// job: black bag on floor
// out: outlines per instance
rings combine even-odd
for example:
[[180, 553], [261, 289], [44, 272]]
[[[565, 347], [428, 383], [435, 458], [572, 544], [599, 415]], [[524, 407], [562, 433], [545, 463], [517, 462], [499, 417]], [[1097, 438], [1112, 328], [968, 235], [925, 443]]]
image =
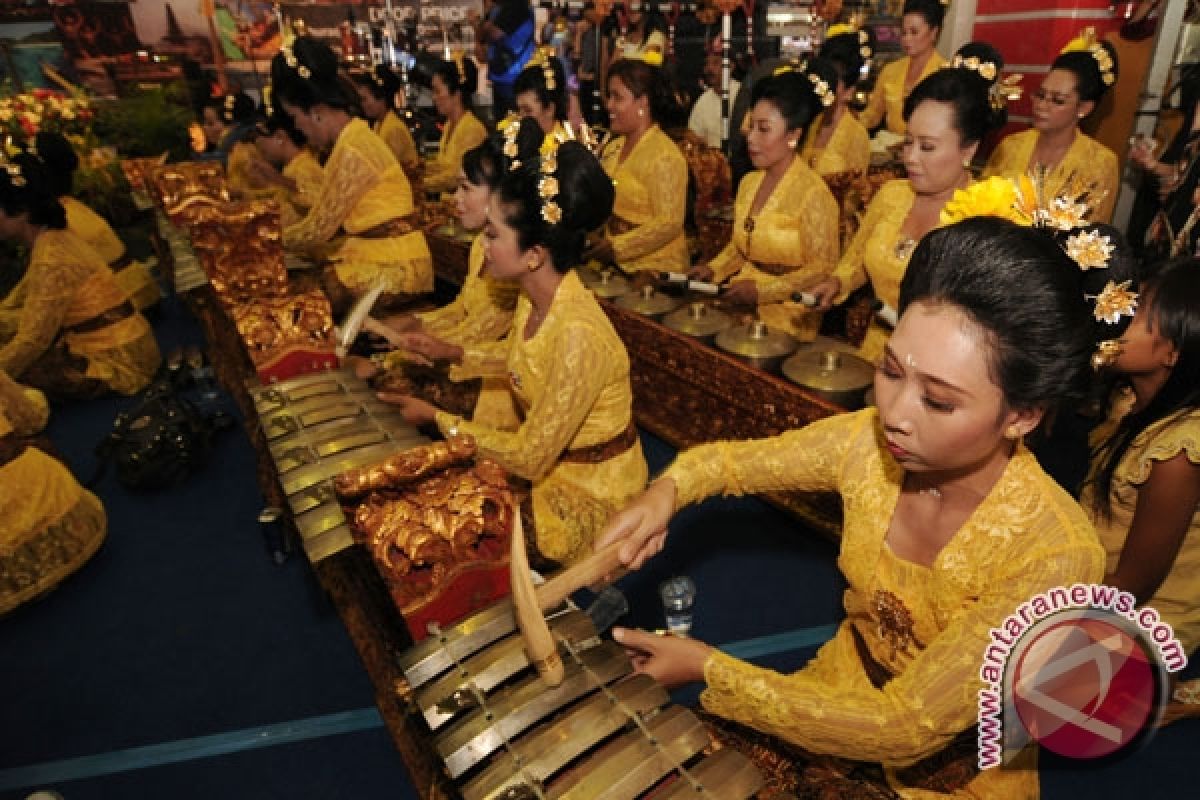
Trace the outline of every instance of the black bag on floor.
[[129, 489], [148, 491], [165, 488], [180, 482], [206, 462], [215, 432], [233, 425], [229, 414], [219, 411], [204, 414], [181, 388], [177, 375], [169, 373], [157, 379], [141, 396], [133, 408], [118, 415], [112, 431], [97, 448], [98, 473], [89, 486], [99, 478], [108, 462], [114, 463], [118, 480]]

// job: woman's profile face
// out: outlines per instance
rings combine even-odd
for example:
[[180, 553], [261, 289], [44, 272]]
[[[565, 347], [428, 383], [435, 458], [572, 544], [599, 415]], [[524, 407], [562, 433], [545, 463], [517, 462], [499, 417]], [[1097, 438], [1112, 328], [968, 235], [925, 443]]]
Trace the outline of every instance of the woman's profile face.
[[1072, 71], [1060, 69], [1054, 69], [1049, 72], [1039, 88], [1031, 94], [1031, 104], [1034, 128], [1040, 132], [1053, 133], [1075, 127], [1082, 116], [1086, 116], [1092, 110], [1092, 104], [1082, 102], [1078, 92], [1078, 80]]
[[382, 118], [388, 109], [386, 103], [375, 95], [371, 90], [364, 86], [357, 86], [357, 92], [361, 107], [365, 115], [372, 121], [377, 121]]
[[554, 129], [556, 122], [554, 105], [542, 105], [535, 90], [527, 90], [518, 94], [515, 99], [516, 109], [521, 117], [528, 117], [535, 120], [544, 133], [551, 133]]
[[520, 248], [517, 231], [506, 221], [504, 204], [497, 192], [492, 192], [489, 197], [484, 228], [485, 244], [485, 262], [487, 271], [492, 277], [503, 280], [520, 278], [526, 271], [526, 253]]
[[301, 131], [310, 145], [319, 151], [332, 143], [330, 136], [322, 124], [322, 118], [316, 107], [306, 110], [285, 101], [280, 104], [284, 110], [292, 119], [297, 129]]
[[610, 128], [615, 135], [627, 135], [636, 131], [649, 114], [647, 97], [636, 98], [633, 93], [619, 77], [614, 76], [609, 78], [607, 87], [606, 108], [610, 117]]
[[1119, 339], [1121, 350], [1113, 366], [1115, 371], [1126, 376], [1143, 376], [1169, 372], [1177, 356], [1177, 349], [1171, 341], [1163, 336], [1156, 328], [1153, 310], [1153, 296], [1141, 297], [1133, 319]]
[[904, 164], [913, 190], [918, 194], [938, 194], [962, 186], [967, 179], [966, 165], [973, 157], [978, 143], [963, 146], [960, 132], [956, 126], [954, 105], [932, 100], [926, 100], [918, 105], [909, 116], [904, 146]]
[[941, 29], [929, 25], [924, 16], [918, 13], [911, 13], [903, 15], [900, 39], [901, 47], [906, 56], [911, 57], [920, 56], [930, 52], [935, 46]]
[[448, 116], [456, 107], [455, 103], [456, 95], [450, 89], [440, 75], [434, 75], [431, 81], [431, 95], [433, 103], [438, 114], [442, 116]]
[[750, 120], [750, 128], [747, 134], [747, 150], [755, 169], [766, 170], [795, 154], [794, 144], [799, 132], [788, 130], [787, 123], [779, 109], [773, 101], [764, 99], [757, 102], [751, 111]]
[[486, 221], [490, 192], [488, 185], [473, 184], [464, 172], [459, 170], [458, 183], [454, 196], [456, 212], [463, 227], [472, 231], [478, 230], [483, 227]]
[[905, 470], [915, 472], [942, 471], [971, 471], [985, 465], [1006, 446], [1005, 429], [1015, 421], [1015, 414], [1007, 409], [1001, 389], [994, 381], [989, 370], [990, 344], [981, 330], [957, 307], [943, 304], [927, 305], [919, 301], [911, 305], [901, 317], [878, 365], [874, 385], [875, 397], [889, 452]]
[[217, 109], [210, 107], [205, 107], [202, 113], [202, 120], [201, 125], [208, 143], [214, 146], [218, 145], [226, 129], [225, 123]]

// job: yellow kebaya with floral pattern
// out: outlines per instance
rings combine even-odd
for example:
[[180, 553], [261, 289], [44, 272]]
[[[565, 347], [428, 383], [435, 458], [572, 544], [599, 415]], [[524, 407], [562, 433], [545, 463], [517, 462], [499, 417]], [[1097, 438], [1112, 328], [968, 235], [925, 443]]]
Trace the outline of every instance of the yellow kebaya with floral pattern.
[[113, 270], [119, 284], [140, 311], [151, 306], [160, 300], [161, 290], [144, 263], [126, 257], [126, 247], [106, 220], [84, 204], [72, 197], [66, 196], [59, 199], [66, 213], [67, 229], [91, 246]]
[[469, 253], [466, 277], [460, 291], [453, 301], [435, 310], [416, 313], [423, 330], [445, 341], [462, 346], [497, 341], [509, 331], [520, 290], [516, 283], [496, 280], [486, 273], [484, 237], [480, 234], [473, 240]]
[[[379, 282], [385, 292], [413, 295], [427, 292], [433, 289], [432, 258], [422, 231], [416, 226], [414, 203], [410, 183], [388, 146], [360, 119], [354, 119], [342, 130], [325, 165], [321, 188], [305, 218], [283, 229], [283, 244], [287, 249], [307, 254], [318, 252], [333, 262], [339, 282], [359, 295]], [[367, 235], [387, 224], [397, 230], [386, 235]]]
[[[1094, 510], [1095, 485], [1092, 481], [1094, 474], [1084, 483], [1080, 503], [1092, 518], [1107, 554], [1106, 574], [1115, 572], [1133, 521], [1140, 487], [1146, 482], [1155, 463], [1169, 460], [1183, 454], [1193, 464], [1200, 464], [1200, 411], [1192, 409], [1158, 421], [1136, 436], [1114, 471], [1109, 498], [1111, 514], [1107, 518]], [[1176, 637], [1190, 656], [1200, 645], [1200, 508], [1193, 515], [1189, 528], [1170, 571], [1153, 596], [1143, 604], [1154, 609], [1172, 626]], [[1090, 444], [1093, 452], [1114, 433], [1119, 422], [1132, 406], [1133, 392], [1126, 392], [1115, 404], [1108, 420], [1092, 432]]]
[[607, 230], [617, 264], [626, 271], [654, 270], [684, 272], [691, 264], [684, 228], [686, 213], [688, 174], [687, 162], [679, 148], [657, 125], [652, 125], [624, 160], [620, 160], [626, 137], [618, 137], [606, 146], [601, 161], [615, 188], [614, 211]]
[[281, 174], [295, 183], [295, 191], [278, 189], [276, 197], [280, 205], [282, 226], [286, 227], [297, 222], [305, 216], [317, 200], [324, 180], [324, 170], [311, 150], [305, 147], [282, 168]]
[[[899, 304], [899, 289], [914, 245], [900, 231], [916, 197], [908, 180], [893, 180], [881, 187], [868, 206], [861, 224], [832, 274], [841, 281], [841, 292], [834, 302], [840, 304], [854, 291], [869, 280], [877, 298], [895, 310]], [[891, 332], [877, 321], [873, 321], [859, 350], [862, 357], [872, 362], [880, 357]]]
[[801, 156], [821, 177], [846, 172], [866, 173], [870, 160], [870, 139], [866, 129], [852, 113], [846, 111], [839, 118], [827, 143], [822, 148], [815, 145], [821, 125], [819, 120], [812, 124], [806, 136]]
[[50, 411], [43, 393], [16, 383], [0, 369], [0, 521], [0, 614], [6, 613], [50, 589], [88, 560], [102, 544], [106, 534], [106, 515], [98, 498], [83, 488], [64, 465], [31, 442], [26, 444], [23, 439], [44, 429]]
[[389, 147], [406, 173], [412, 174], [420, 166], [420, 159], [411, 133], [408, 127], [393, 110], [388, 110], [381, 118], [374, 123], [373, 129]]
[[859, 118], [864, 127], [869, 130], [879, 125], [881, 121], [886, 122], [885, 128], [890, 132], [901, 136], [908, 130], [903, 115], [904, 103], [909, 93], [919, 82], [947, 64], [946, 60], [936, 51], [932, 51], [920, 76], [912, 85], [906, 87], [906, 78], [911, 58], [906, 56], [892, 62], [883, 67], [876, 82], [875, 87], [868, 100], [867, 107], [859, 114]]
[[714, 281], [753, 280], [758, 290], [758, 315], [772, 328], [784, 331], [804, 341], [812, 341], [816, 336], [822, 316], [791, 300], [792, 294], [808, 288], [830, 273], [838, 262], [838, 206], [831, 192], [819, 175], [797, 156], [756, 215], [750, 212], [765, 175], [760, 169], [743, 178], [736, 198], [734, 223], [731, 242], [708, 263], [714, 274]]
[[[815, 753], [884, 765], [889, 782], [905, 797], [940, 797], [905, 788], [897, 770], [940, 751], [977, 721], [981, 659], [990, 640], [989, 632], [1034, 595], [1054, 587], [1098, 581], [1103, 575], [1103, 553], [1092, 527], [1078, 505], [1044, 473], [1032, 455], [1020, 444], [994, 487], [927, 568], [894, 555], [886, 540], [905, 472], [887, 451], [877, 410], [869, 409], [825, 419], [767, 440], [706, 444], [683, 453], [663, 476], [675, 481], [678, 508], [713, 495], [792, 491], [836, 491], [841, 495], [844, 517], [838, 565], [848, 584], [843, 598], [847, 616], [834, 636], [801, 671], [785, 675], [715, 651], [704, 664], [705, 689], [700, 698], [705, 709]], [[1034, 752], [1028, 752], [1028, 769], [992, 769], [981, 772], [954, 796], [1032, 798], [1039, 794]], [[869, 680], [854, 638], [891, 677], [878, 688]]]
[[[1063, 159], [1045, 176], [1044, 193], [1046, 197], [1074, 194], [1079, 190], [1089, 190], [1090, 222], [1110, 223], [1120, 183], [1117, 157], [1110, 149], [1080, 131], [1076, 131], [1075, 138]], [[997, 175], [1014, 180], [1036, 169], [1038, 165], [1033, 162], [1033, 155], [1040, 133], [1033, 128], [1022, 132], [1011, 134], [1001, 141], [989, 159], [982, 177]]]
[[472, 112], [467, 111], [454, 125], [447, 124], [442, 133], [438, 153], [426, 163], [423, 179], [424, 190], [431, 193], [438, 192], [445, 194], [453, 192], [456, 188], [464, 154], [483, 143], [488, 135], [486, 128]]
[[48, 229], [36, 236], [24, 280], [25, 300], [16, 320], [12, 337], [0, 349], [0, 368], [17, 380], [60, 340], [70, 354], [86, 363], [86, 377], [101, 382], [113, 391], [131, 395], [147, 385], [159, 366], [160, 355], [153, 333], [143, 316], [127, 305], [131, 303], [108, 266], [94, 250], [69, 231]]
[[439, 411], [435, 421], [444, 434], [452, 429], [475, 436], [480, 454], [494, 459], [512, 473], [531, 482], [537, 547], [548, 558], [567, 563], [589, 554], [595, 536], [611, 516], [646, 486], [647, 468], [639, 442], [598, 463], [580, 463], [567, 459], [567, 453], [613, 442], [633, 425], [629, 359], [625, 347], [593, 295], [572, 271], [563, 277], [544, 321], [533, 337], [526, 339], [524, 332], [533, 307], [526, 296], [519, 297], [509, 336], [497, 344], [466, 347], [460, 376], [507, 376], [511, 394], [524, 419], [513, 430], [500, 430]]

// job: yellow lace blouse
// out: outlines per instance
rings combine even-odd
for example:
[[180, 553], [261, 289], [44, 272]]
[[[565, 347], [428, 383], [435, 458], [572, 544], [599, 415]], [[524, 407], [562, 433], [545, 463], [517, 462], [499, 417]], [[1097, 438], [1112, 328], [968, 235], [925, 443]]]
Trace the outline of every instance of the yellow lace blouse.
[[[1089, 481], [1084, 484], [1080, 502], [1094, 522], [1107, 555], [1106, 573], [1115, 572], [1136, 509], [1139, 487], [1146, 482], [1155, 462], [1169, 460], [1183, 452], [1191, 463], [1200, 465], [1200, 410], [1193, 410], [1156, 422], [1136, 437], [1115, 470], [1109, 496], [1111, 516], [1106, 518], [1094, 510], [1095, 485]], [[1157, 610], [1170, 625], [1188, 655], [1200, 647], [1200, 509], [1196, 510], [1171, 571], [1153, 596], [1144, 604]], [[1092, 433], [1091, 442], [1093, 451], [1113, 434], [1120, 420], [1133, 404], [1130, 392], [1115, 405], [1109, 419]]]
[[608, 443], [632, 424], [632, 393], [626, 349], [593, 295], [572, 271], [563, 278], [545, 319], [532, 339], [523, 335], [532, 307], [523, 294], [518, 301], [509, 337], [499, 343], [466, 348], [462, 373], [484, 376], [507, 375], [512, 398], [523, 413], [523, 422], [513, 430], [500, 430], [438, 412], [437, 425], [444, 433], [453, 428], [476, 437], [481, 453], [498, 461], [513, 474], [530, 481], [538, 547], [547, 557], [568, 563], [590, 553], [592, 541], [607, 519], [644, 488], [648, 469], [639, 443], [606, 461], [594, 464], [559, 461], [564, 451]]
[[508, 332], [520, 290], [516, 283], [497, 281], [484, 272], [484, 237], [477, 234], [470, 248], [466, 278], [459, 293], [453, 301], [438, 309], [417, 314], [424, 330], [441, 339], [462, 346], [495, 341]]
[[[905, 473], [885, 449], [877, 410], [869, 409], [826, 419], [768, 440], [706, 444], [683, 453], [664, 475], [676, 482], [678, 508], [718, 493], [733, 495], [781, 491], [837, 491], [843, 500], [844, 522], [838, 564], [848, 584], [843, 600], [847, 615], [834, 636], [801, 671], [786, 675], [716, 652], [706, 661], [702, 703], [709, 711], [781, 738], [813, 752], [900, 767], [936, 753], [976, 721], [982, 657], [990, 631], [1034, 595], [1052, 587], [1101, 579], [1104, 553], [1080, 507], [1044, 473], [1028, 450], [1020, 446], [991, 491], [928, 568], [892, 555], [885, 541]], [[965, 788], [971, 797], [1037, 797], [1036, 770], [985, 770]], [[857, 631], [876, 660], [895, 676], [880, 690], [870, 684], [854, 644], [852, 629]]]
[[299, 221], [307, 214], [319, 195], [324, 178], [324, 171], [316, 157], [309, 148], [304, 148], [290, 161], [281, 170], [282, 175], [295, 183], [296, 187], [295, 191], [289, 191], [281, 187], [277, 187], [275, 197], [280, 206], [281, 224], [285, 228]]
[[[893, 180], [881, 187], [868, 206], [861, 224], [832, 274], [841, 280], [841, 291], [835, 301], [840, 304], [855, 290], [869, 280], [877, 298], [895, 310], [899, 304], [899, 288], [911, 254], [911, 248], [901, 246], [905, 238], [899, 233], [916, 197], [907, 180]], [[880, 357], [891, 332], [874, 320], [860, 348], [860, 355], [872, 362]]]
[[[708, 265], [714, 270], [714, 280], [751, 280], [757, 285], [759, 298], [758, 315], [771, 327], [785, 331], [807, 342], [815, 339], [822, 315], [790, 300], [792, 294], [807, 288], [829, 274], [837, 263], [838, 247], [838, 207], [833, 195], [818, 174], [800, 157], [795, 157], [784, 176], [771, 193], [757, 215], [751, 217], [750, 210], [766, 173], [758, 169], [743, 179], [737, 194], [732, 240]], [[792, 270], [779, 276], [759, 267], [763, 265], [788, 265]]]
[[906, 56], [891, 62], [882, 68], [873, 91], [868, 100], [867, 107], [858, 115], [865, 129], [871, 130], [884, 121], [886, 130], [902, 136], [906, 131], [906, 124], [903, 117], [903, 105], [912, 88], [923, 79], [942, 67], [948, 62], [935, 50], [930, 55], [918, 80], [906, 90], [905, 81], [911, 58]]
[[333, 242], [332, 250], [326, 254], [333, 263], [340, 281], [356, 293], [366, 292], [376, 281], [381, 281], [386, 292], [416, 294], [431, 291], [433, 286], [432, 258], [423, 234], [412, 219], [412, 231], [400, 235], [376, 238], [357, 235], [390, 221], [399, 221], [414, 214], [415, 208], [408, 179], [388, 147], [362, 119], [353, 119], [341, 132], [326, 163], [320, 190], [306, 216], [283, 230], [283, 245], [289, 250], [311, 253]]
[[[15, 458], [0, 465], [0, 567], [0, 615], [54, 586], [91, 556], [103, 541], [106, 529], [106, 519], [102, 505], [94, 495], [84, 490], [63, 464], [36, 447], [28, 447]], [[0, 438], [9, 435], [26, 436], [41, 431], [48, 418], [48, 404], [41, 392], [18, 384], [0, 369]]]
[[437, 192], [450, 193], [456, 188], [463, 155], [468, 151], [483, 143], [487, 136], [487, 129], [472, 112], [467, 111], [454, 126], [447, 125], [443, 131], [438, 152], [426, 165], [423, 181], [425, 191], [431, 193]]
[[67, 230], [45, 230], [35, 239], [24, 281], [26, 296], [18, 318], [14, 335], [0, 350], [0, 369], [17, 378], [53, 345], [60, 335], [69, 352], [88, 361], [86, 376], [101, 381], [118, 393], [133, 394], [147, 384], [159, 366], [160, 356], [154, 336], [145, 319], [136, 312], [100, 329], [84, 333], [64, 332], [62, 328], [86, 322], [125, 302], [127, 297], [109, 268], [91, 247]]
[[820, 120], [814, 122], [807, 133], [801, 156], [821, 176], [851, 171], [865, 173], [869, 165], [870, 157], [870, 140], [866, 129], [852, 113], [845, 111], [839, 119], [829, 140], [824, 147], [817, 147], [816, 142], [821, 126]]
[[273, 187], [261, 185], [250, 175], [249, 166], [252, 161], [260, 158], [257, 148], [252, 142], [242, 140], [235, 143], [229, 153], [226, 162], [226, 173], [229, 188], [247, 198], [257, 198], [268, 197], [273, 194]]
[[688, 170], [687, 163], [679, 147], [655, 124], [644, 135], [624, 161], [619, 158], [626, 138], [620, 136], [608, 144], [602, 155], [603, 168], [613, 180], [615, 191], [613, 219], [633, 226], [630, 231], [609, 235], [618, 265], [630, 273], [642, 270], [686, 271], [691, 264], [684, 228], [686, 213]]
[[[1083, 189], [1095, 188], [1089, 192], [1089, 202], [1092, 207], [1089, 217], [1090, 221], [1108, 223], [1111, 219], [1119, 186], [1118, 158], [1110, 149], [1078, 130], [1075, 138], [1063, 159], [1046, 177], [1046, 195], [1051, 197], [1069, 189], [1075, 181]], [[984, 178], [999, 175], [1014, 180], [1037, 166], [1031, 162], [1039, 134], [1034, 128], [1005, 137], [990, 157], [983, 174]]]
[[420, 161], [412, 135], [407, 126], [394, 111], [389, 110], [374, 124], [373, 129], [384, 141], [389, 147], [404, 170], [410, 174], [418, 168]]
[[[72, 197], [59, 198], [66, 212], [67, 229], [92, 247], [109, 266], [121, 261], [127, 253], [124, 244], [106, 220], [84, 204]], [[159, 301], [161, 294], [159, 287], [144, 263], [131, 261], [114, 271], [118, 283], [140, 311]]]

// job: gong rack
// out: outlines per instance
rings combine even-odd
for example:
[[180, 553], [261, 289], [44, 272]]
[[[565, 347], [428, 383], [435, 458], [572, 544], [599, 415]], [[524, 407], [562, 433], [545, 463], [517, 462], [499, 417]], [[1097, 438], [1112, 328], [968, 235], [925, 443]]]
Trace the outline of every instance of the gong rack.
[[464, 800], [631, 800], [652, 795], [657, 800], [692, 798], [739, 800], [753, 796], [764, 783], [757, 767], [733, 749], [715, 749], [708, 729], [692, 711], [671, 703], [666, 690], [646, 674], [637, 674], [622, 647], [600, 637], [587, 614], [570, 603], [548, 615], [547, 622], [564, 664], [563, 680], [551, 687], [531, 666], [510, 599], [505, 599], [446, 629], [431, 625], [430, 636], [400, 656], [403, 684], [399, 692], [413, 714], [428, 727], [434, 752]]

